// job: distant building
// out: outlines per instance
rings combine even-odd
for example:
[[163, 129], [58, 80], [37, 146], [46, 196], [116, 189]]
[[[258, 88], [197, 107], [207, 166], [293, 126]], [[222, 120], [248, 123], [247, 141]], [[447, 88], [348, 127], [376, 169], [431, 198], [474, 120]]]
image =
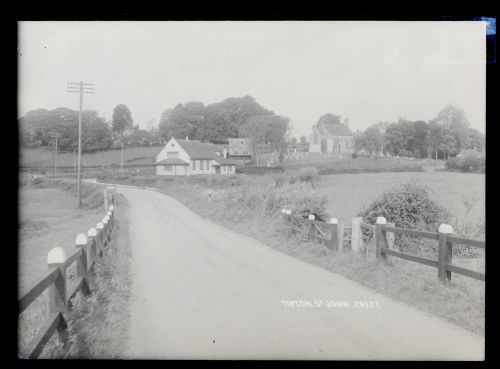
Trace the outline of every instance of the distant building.
[[227, 158], [242, 164], [247, 163], [252, 161], [254, 155], [252, 139], [250, 138], [228, 138], [228, 154]]
[[227, 150], [222, 146], [209, 143], [204, 143], [194, 140], [189, 140], [186, 136], [186, 140], [171, 138], [156, 157], [155, 161], [156, 175], [184, 175], [207, 174], [235, 174], [235, 162], [227, 159]]
[[354, 146], [353, 135], [352, 131], [349, 129], [348, 125], [340, 123], [336, 124], [318, 123], [312, 127], [312, 132], [309, 141], [309, 152], [332, 153], [351, 153]]

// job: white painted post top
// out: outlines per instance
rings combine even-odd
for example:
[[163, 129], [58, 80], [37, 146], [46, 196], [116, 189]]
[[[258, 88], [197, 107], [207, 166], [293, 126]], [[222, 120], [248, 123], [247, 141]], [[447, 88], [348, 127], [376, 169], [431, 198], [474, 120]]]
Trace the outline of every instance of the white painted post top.
[[109, 210], [106, 215], [106, 216], [110, 217], [112, 214], [111, 210], [110, 212]]
[[385, 224], [383, 225], [387, 224], [387, 221], [385, 217], [377, 217], [376, 222], [376, 224]]
[[65, 262], [67, 258], [66, 252], [63, 248], [59, 247], [55, 247], [49, 251], [47, 258], [47, 263], [50, 264], [60, 264]]
[[331, 224], [338, 224], [338, 222], [337, 218], [331, 218], [330, 221]]
[[107, 224], [108, 223], [108, 219], [106, 216], [102, 221], [101, 223], [103, 224]]
[[439, 228], [439, 233], [450, 234], [454, 233], [453, 232], [453, 227], [451, 225], [445, 224], [441, 224]]
[[287, 212], [287, 210], [285, 209], [281, 209], [281, 212], [284, 214], [288, 213]]
[[114, 209], [114, 205], [110, 205], [109, 209], [111, 210], [109, 211], [113, 211]]
[[80, 246], [88, 244], [87, 243], [87, 236], [86, 238], [85, 234], [78, 234], [76, 237], [75, 244], [76, 246]]
[[292, 213], [292, 211], [290, 210], [286, 210], [286, 214], [291, 215]]
[[97, 231], [95, 227], [94, 229], [93, 227], [89, 229], [87, 235], [89, 237], [95, 237], [97, 235]]
[[103, 223], [102, 222], [98, 222], [100, 223], [97, 223], [96, 228], [99, 229], [103, 229], [104, 227]]
[[315, 220], [315, 215], [314, 214], [310, 214], [308, 218], [310, 220]]

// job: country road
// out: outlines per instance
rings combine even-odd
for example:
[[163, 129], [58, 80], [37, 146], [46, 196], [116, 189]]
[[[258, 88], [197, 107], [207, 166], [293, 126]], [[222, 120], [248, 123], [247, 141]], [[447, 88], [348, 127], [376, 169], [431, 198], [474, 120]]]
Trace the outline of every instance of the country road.
[[[474, 334], [386, 297], [341, 276], [283, 254], [255, 240], [226, 229], [198, 216], [176, 200], [154, 191], [128, 188], [117, 189], [129, 199], [129, 216], [132, 253], [132, 272], [131, 330], [126, 357], [151, 359], [271, 359], [448, 360], [484, 360], [484, 337]], [[372, 302], [372, 308], [357, 307], [356, 301]], [[340, 302], [340, 307], [325, 306], [326, 301]], [[290, 301], [302, 301], [303, 307], [291, 305]]]

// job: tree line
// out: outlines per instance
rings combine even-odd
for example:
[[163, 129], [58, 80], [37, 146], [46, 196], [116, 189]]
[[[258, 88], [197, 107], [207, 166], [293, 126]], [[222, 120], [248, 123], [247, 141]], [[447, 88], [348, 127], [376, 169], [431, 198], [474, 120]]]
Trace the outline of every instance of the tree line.
[[[122, 143], [128, 146], [149, 146], [163, 144], [172, 137], [179, 138], [189, 137], [190, 139], [218, 143], [226, 142], [229, 137], [248, 137], [253, 139], [254, 145], [265, 144], [277, 149], [284, 147], [290, 131], [290, 122], [288, 118], [278, 115], [257, 103], [253, 97], [246, 96], [238, 98], [228, 98], [221, 102], [208, 105], [196, 101], [177, 105], [164, 111], [157, 126], [151, 123], [149, 129], [141, 129], [135, 124], [128, 106], [121, 104], [115, 107], [111, 122], [100, 116], [93, 110], [83, 110], [82, 115], [82, 151], [89, 152], [119, 147]], [[53, 145], [55, 135], [58, 135], [58, 146], [61, 151], [74, 151], [78, 146], [78, 112], [64, 107], [51, 110], [43, 109], [32, 110], [20, 118], [20, 133], [21, 145], [25, 147], [45, 147]]]
[[356, 132], [355, 137], [355, 146], [358, 151], [363, 150], [371, 154], [383, 152], [388, 154], [421, 158], [448, 159], [464, 150], [473, 149], [480, 151], [485, 150], [485, 135], [476, 129], [471, 128], [463, 110], [452, 105], [448, 105], [439, 112], [435, 118], [427, 122], [421, 120], [413, 121], [401, 118], [396, 123], [380, 122], [369, 127], [363, 132]]

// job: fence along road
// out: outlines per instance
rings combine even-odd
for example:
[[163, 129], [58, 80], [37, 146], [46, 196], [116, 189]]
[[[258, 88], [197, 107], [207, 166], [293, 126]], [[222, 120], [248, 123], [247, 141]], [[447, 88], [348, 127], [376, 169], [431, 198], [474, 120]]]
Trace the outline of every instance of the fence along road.
[[[484, 356], [484, 337], [472, 333], [379, 294], [341, 276], [283, 254], [252, 239], [221, 227], [201, 218], [177, 201], [158, 192], [131, 188], [117, 188], [129, 199], [130, 207], [129, 219], [132, 250], [132, 277], [131, 336], [128, 345], [127, 358], [292, 359], [405, 359], [483, 360]], [[380, 308], [306, 307], [313, 300], [346, 302], [352, 305], [356, 301], [378, 301]], [[302, 300], [304, 307], [286, 307], [282, 300]]]

